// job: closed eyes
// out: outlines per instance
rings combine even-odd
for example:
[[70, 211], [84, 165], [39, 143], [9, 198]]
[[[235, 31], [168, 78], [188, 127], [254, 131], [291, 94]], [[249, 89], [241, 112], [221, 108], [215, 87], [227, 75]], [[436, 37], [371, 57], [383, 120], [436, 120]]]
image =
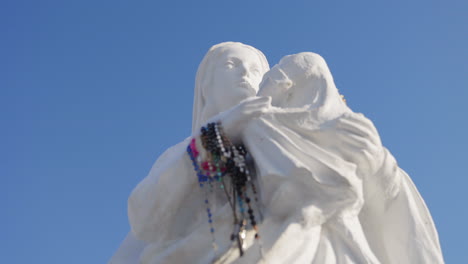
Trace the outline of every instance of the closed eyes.
[[253, 68], [249, 71], [251, 71], [251, 73], [258, 75], [260, 75], [260, 70], [257, 68]]
[[230, 61], [229, 61], [225, 63], [225, 67], [228, 69], [233, 69], [235, 66], [234, 62]]

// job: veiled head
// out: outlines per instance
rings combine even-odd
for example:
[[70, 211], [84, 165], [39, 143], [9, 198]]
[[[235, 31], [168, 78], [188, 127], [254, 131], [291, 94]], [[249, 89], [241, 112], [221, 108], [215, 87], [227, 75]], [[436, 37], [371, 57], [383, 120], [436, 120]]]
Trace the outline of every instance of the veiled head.
[[311, 109], [319, 107], [322, 112], [341, 112], [347, 107], [342, 101], [334, 83], [333, 78], [325, 61], [320, 55], [310, 52], [305, 52], [283, 57], [278, 64], [265, 74], [260, 85], [259, 96], [272, 96], [272, 105], [285, 108], [307, 107]]
[[211, 117], [236, 105], [246, 98], [256, 95], [259, 85], [264, 73], [269, 69], [268, 63], [263, 53], [251, 46], [236, 42], [226, 42], [215, 45], [211, 48], [205, 56], [201, 63], [197, 72], [193, 114], [193, 122], [192, 131], [197, 130], [205, 121]]

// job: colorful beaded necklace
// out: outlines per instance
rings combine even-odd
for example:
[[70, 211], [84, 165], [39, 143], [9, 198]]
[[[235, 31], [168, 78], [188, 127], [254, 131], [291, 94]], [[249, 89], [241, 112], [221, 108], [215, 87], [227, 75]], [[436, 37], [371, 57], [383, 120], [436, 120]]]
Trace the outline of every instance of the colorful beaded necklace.
[[230, 238], [233, 243], [237, 241], [237, 246], [239, 250], [240, 256], [243, 256], [245, 245], [246, 229], [250, 227], [255, 230], [255, 239], [259, 241], [258, 226], [256, 220], [254, 206], [249, 194], [253, 194], [257, 209], [257, 213], [262, 219], [262, 215], [258, 205], [258, 199], [257, 190], [254, 183], [251, 170], [248, 165], [254, 163], [243, 144], [233, 144], [224, 133], [220, 122], [216, 123], [210, 123], [201, 128], [201, 133], [199, 137], [193, 138], [187, 148], [187, 152], [191, 159], [198, 178], [199, 185], [205, 194], [205, 202], [212, 241], [213, 248], [216, 252], [217, 248], [214, 234], [213, 215], [210, 207], [207, 186], [211, 192], [217, 191], [216, 186], [223, 190], [233, 212], [233, 231]]

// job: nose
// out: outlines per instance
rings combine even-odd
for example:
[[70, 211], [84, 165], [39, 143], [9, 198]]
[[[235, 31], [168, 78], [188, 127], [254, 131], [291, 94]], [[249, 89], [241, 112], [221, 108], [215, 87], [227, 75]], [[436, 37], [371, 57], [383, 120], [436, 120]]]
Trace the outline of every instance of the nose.
[[242, 77], [244, 77], [248, 75], [248, 68], [245, 64], [241, 63], [240, 68], [240, 73]]

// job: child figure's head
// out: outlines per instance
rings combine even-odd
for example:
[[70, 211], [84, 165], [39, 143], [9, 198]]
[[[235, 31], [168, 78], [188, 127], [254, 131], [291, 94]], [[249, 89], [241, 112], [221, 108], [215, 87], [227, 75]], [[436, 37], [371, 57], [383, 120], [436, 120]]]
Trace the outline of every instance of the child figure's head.
[[272, 96], [272, 105], [283, 108], [301, 108], [306, 107], [310, 109], [316, 109], [323, 113], [326, 112], [343, 112], [343, 108], [347, 108], [336, 88], [330, 71], [325, 61], [320, 55], [310, 52], [305, 52], [283, 57], [278, 64], [265, 74], [260, 85], [259, 96]]

